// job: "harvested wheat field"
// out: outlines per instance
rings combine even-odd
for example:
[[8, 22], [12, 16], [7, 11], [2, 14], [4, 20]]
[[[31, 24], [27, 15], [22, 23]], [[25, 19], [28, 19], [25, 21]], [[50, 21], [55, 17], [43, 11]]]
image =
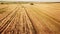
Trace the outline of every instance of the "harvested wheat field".
[[24, 3], [20, 4], [19, 3], [13, 4], [2, 4], [4, 3], [0, 4], [0, 34], [60, 34], [60, 3], [37, 3], [31, 4], [30, 3], [22, 4]]

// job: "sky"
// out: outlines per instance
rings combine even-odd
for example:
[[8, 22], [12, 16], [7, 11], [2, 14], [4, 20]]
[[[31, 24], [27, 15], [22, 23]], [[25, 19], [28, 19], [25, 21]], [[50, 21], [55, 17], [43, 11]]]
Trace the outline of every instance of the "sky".
[[37, 2], [35, 1], [40, 2], [60, 2], [60, 0], [0, 0], [1, 1], [34, 1]]

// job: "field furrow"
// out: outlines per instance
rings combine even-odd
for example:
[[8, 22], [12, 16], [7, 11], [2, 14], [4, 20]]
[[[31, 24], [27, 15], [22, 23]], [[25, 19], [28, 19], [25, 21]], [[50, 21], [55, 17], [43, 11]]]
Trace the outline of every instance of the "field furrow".
[[60, 3], [42, 3], [44, 4], [39, 3], [35, 4], [35, 2], [33, 5], [29, 4], [25, 3], [27, 4], [22, 4], [24, 3], [20, 4], [16, 3], [18, 4], [0, 4], [0, 34], [60, 34]]

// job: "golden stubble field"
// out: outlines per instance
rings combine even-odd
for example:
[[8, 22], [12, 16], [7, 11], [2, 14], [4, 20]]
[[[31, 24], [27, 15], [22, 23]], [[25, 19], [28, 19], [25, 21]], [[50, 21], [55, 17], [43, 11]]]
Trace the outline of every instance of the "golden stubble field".
[[35, 4], [34, 2], [34, 5], [30, 5], [29, 3], [27, 4], [0, 4], [0, 34], [60, 34], [60, 3], [39, 3]]

